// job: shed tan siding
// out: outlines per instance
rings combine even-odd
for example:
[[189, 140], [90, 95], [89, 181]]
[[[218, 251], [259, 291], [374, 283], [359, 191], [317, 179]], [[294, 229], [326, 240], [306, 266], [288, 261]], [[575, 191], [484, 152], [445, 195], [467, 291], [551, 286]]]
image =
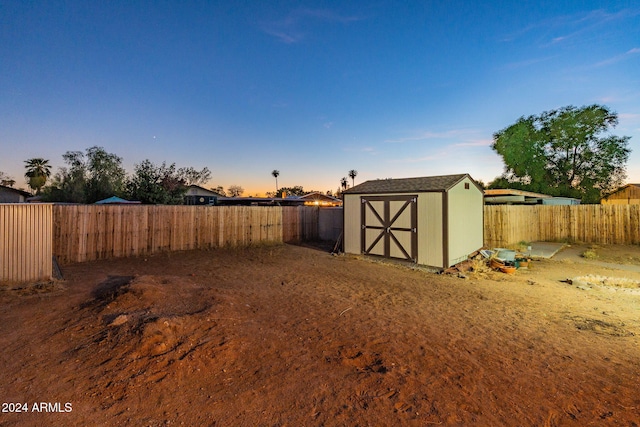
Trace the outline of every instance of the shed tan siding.
[[344, 222], [344, 253], [361, 254], [360, 241], [361, 225], [360, 210], [360, 195], [344, 195], [344, 200], [343, 207], [345, 215]]
[[[448, 191], [448, 246], [449, 254], [448, 265], [452, 265], [465, 260], [469, 254], [483, 247], [483, 194], [474, 184], [470, 179], [466, 178]], [[464, 188], [467, 183], [468, 189]]]
[[424, 265], [435, 267], [443, 267], [443, 226], [442, 222], [443, 202], [443, 193], [439, 192], [434, 192], [430, 193], [422, 193], [418, 195], [418, 263]]
[[48, 204], [0, 204], [0, 282], [18, 283], [50, 280], [52, 276], [52, 206]]

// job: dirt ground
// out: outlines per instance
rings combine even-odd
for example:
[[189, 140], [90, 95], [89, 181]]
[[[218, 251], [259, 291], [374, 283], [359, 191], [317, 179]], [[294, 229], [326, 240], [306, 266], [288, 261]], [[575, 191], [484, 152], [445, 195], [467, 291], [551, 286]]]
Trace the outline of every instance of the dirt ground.
[[352, 256], [335, 256], [315, 248], [286, 245], [227, 250], [195, 251], [63, 266], [64, 281], [19, 289], [4, 286], [0, 292], [0, 389], [3, 405], [0, 426], [165, 426], [611, 426], [640, 426], [640, 272], [603, 266], [602, 262], [640, 266], [640, 246], [595, 247], [597, 258], [568, 257], [563, 260], [539, 260], [511, 275], [487, 270], [478, 262], [475, 271], [442, 276], [416, 268]]

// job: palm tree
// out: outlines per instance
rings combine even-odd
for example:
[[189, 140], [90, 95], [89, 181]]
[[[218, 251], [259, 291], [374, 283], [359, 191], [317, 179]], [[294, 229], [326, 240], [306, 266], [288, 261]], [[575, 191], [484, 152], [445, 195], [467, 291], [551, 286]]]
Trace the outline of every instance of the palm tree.
[[353, 185], [351, 186], [355, 186], [355, 177], [356, 177], [358, 173], [357, 170], [351, 170], [348, 172], [348, 176], [351, 177]]
[[276, 179], [276, 195], [278, 192], [278, 183], [277, 179], [280, 173], [278, 170], [274, 170], [271, 172], [272, 176]]
[[343, 177], [340, 182], [343, 189], [344, 190], [346, 190], [348, 185], [348, 181], [346, 177]]
[[41, 189], [45, 184], [47, 179], [51, 174], [51, 167], [48, 160], [41, 158], [33, 158], [25, 161], [25, 167], [27, 171], [24, 176], [28, 179], [28, 185], [39, 194]]

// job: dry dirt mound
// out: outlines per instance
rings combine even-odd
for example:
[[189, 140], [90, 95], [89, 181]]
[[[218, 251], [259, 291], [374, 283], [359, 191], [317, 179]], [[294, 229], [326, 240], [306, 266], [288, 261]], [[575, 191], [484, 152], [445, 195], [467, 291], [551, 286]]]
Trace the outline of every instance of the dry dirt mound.
[[[96, 319], [94, 339], [90, 343], [102, 343], [130, 354], [133, 359], [164, 354], [174, 351], [187, 340], [187, 336], [194, 337], [186, 324], [188, 320], [192, 323], [216, 303], [210, 295], [206, 295], [204, 289], [184, 278], [173, 276], [155, 276], [145, 275], [140, 277], [126, 276], [111, 276], [99, 285], [93, 293], [94, 298], [81, 305], [79, 309], [79, 324], [85, 323], [88, 318]], [[79, 346], [77, 350], [91, 345], [87, 344]]]
[[93, 293], [93, 298], [78, 307], [78, 320], [72, 330], [84, 337], [68, 355], [85, 364], [90, 364], [95, 373], [92, 393], [111, 395], [113, 402], [124, 398], [128, 392], [145, 384], [162, 382], [167, 376], [168, 367], [186, 359], [196, 351], [214, 347], [219, 349], [224, 343], [224, 338], [215, 333], [216, 322], [208, 317], [210, 310], [216, 306], [217, 298], [209, 291], [185, 278], [174, 276], [158, 276], [144, 275], [139, 277], [127, 276], [111, 276], [99, 285]]

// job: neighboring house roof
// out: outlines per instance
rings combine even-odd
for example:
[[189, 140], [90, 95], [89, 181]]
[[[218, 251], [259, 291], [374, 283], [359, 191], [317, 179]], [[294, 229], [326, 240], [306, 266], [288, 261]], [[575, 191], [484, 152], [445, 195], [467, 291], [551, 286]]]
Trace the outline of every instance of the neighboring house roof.
[[299, 199], [306, 200], [320, 200], [329, 201], [333, 202], [340, 203], [343, 201], [339, 199], [332, 196], [327, 195], [320, 192], [311, 192], [301, 196], [298, 196]]
[[304, 204], [304, 200], [297, 198], [279, 198], [257, 197], [220, 197], [217, 199], [219, 205], [253, 205], [276, 206], [280, 205], [283, 206], [296, 206]]
[[142, 202], [138, 201], [130, 201], [114, 196], [112, 196], [112, 197], [95, 202], [95, 204], [139, 204]]
[[197, 185], [190, 185], [187, 190], [188, 191], [184, 194], [187, 196], [212, 196], [223, 197], [218, 193], [216, 192]]
[[30, 197], [33, 195], [32, 194], [26, 191], [7, 186], [1, 185], [0, 186], [0, 190], [4, 191], [5, 192], [12, 192], [20, 195], [24, 197]]
[[522, 196], [536, 198], [549, 198], [553, 196], [540, 193], [531, 192], [522, 190], [510, 189], [488, 189], [484, 191], [485, 196]]
[[576, 205], [580, 203], [580, 199], [564, 197], [556, 197], [546, 194], [514, 189], [488, 189], [484, 191], [484, 200], [485, 204], [521, 204], [534, 205], [538, 204], [549, 205]]
[[386, 179], [370, 180], [355, 186], [343, 192], [345, 194], [374, 193], [388, 193], [411, 192], [440, 192], [448, 190], [465, 178], [470, 176], [467, 174], [449, 175], [425, 177], [394, 179]]

